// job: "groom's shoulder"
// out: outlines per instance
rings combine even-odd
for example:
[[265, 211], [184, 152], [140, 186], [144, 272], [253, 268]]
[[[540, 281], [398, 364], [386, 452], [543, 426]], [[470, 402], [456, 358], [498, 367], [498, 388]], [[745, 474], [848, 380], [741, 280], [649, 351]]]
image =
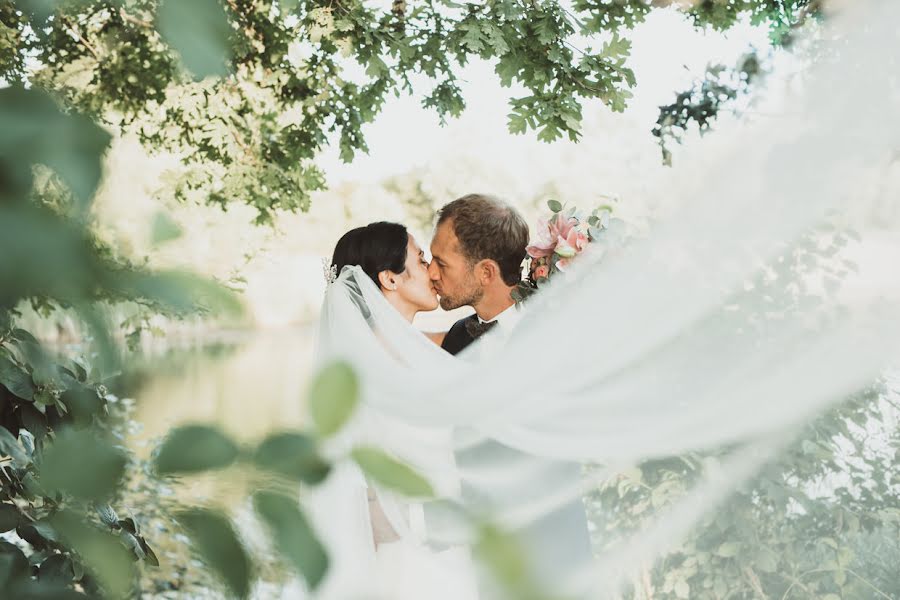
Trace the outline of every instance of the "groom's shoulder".
[[466, 329], [466, 322], [472, 319], [474, 315], [470, 315], [462, 318], [455, 322], [447, 333], [441, 345], [448, 352], [455, 355], [471, 343], [472, 338]]
[[470, 320], [475, 316], [473, 315], [469, 315], [458, 320], [451, 326], [450, 331], [457, 330], [465, 327], [465, 323]]

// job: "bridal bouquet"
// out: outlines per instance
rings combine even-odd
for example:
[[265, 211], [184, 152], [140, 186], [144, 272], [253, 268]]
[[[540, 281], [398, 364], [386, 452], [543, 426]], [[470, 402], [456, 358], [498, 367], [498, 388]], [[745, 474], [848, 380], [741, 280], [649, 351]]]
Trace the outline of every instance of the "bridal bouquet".
[[523, 301], [558, 273], [565, 272], [575, 259], [593, 244], [608, 236], [610, 225], [615, 225], [617, 220], [611, 218], [612, 208], [607, 205], [600, 206], [587, 215], [573, 207], [566, 207], [556, 200], [549, 200], [547, 204], [551, 215], [538, 221], [535, 238], [528, 247], [523, 270], [527, 273], [513, 294], [514, 300], [518, 303]]

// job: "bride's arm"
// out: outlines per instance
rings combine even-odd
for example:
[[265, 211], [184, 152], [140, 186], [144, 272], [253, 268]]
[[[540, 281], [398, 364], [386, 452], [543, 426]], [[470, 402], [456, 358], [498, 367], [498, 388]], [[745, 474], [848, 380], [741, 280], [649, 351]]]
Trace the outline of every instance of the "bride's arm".
[[442, 344], [448, 332], [444, 331], [445, 332], [424, 332], [425, 335], [433, 342], [439, 346]]
[[376, 549], [380, 544], [394, 542], [400, 539], [399, 536], [391, 524], [385, 513], [373, 488], [369, 487], [367, 490], [370, 519], [372, 529], [373, 539]]

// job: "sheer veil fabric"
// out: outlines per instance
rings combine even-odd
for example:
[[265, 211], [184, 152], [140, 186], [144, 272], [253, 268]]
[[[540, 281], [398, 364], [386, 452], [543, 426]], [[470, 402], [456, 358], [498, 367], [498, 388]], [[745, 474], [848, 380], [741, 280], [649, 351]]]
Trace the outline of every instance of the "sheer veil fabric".
[[[582, 569], [597, 595], [614, 592], [621, 574], [656, 557], [789, 440], [796, 427], [872, 380], [899, 355], [900, 321], [897, 299], [873, 289], [872, 302], [838, 306], [825, 297], [816, 307], [796, 303], [797, 289], [823, 276], [816, 268], [790, 269], [784, 257], [803, 248], [814, 252], [817, 232], [844, 227], [865, 208], [858, 182], [876, 180], [896, 203], [898, 189], [883, 169], [900, 146], [900, 124], [894, 114], [900, 87], [895, 77], [874, 74], [860, 65], [882, 65], [885, 56], [900, 57], [900, 7], [891, 1], [870, 0], [848, 5], [836, 19], [842, 39], [839, 54], [814, 68], [787, 114], [755, 125], [731, 155], [725, 154], [682, 210], [627, 247], [588, 254], [567, 275], [540, 291], [501, 352], [476, 362], [450, 357], [403, 320], [359, 267], [346, 267], [325, 294], [318, 337], [320, 361], [347, 360], [359, 372], [363, 409], [335, 446], [335, 452], [361, 442], [380, 446], [419, 469], [445, 499], [458, 499], [460, 475], [453, 460], [453, 429], [462, 425], [529, 454], [604, 465], [603, 474], [650, 459], [691, 451], [732, 448], [723, 463], [653, 526], [630, 537], [621, 549]], [[344, 464], [330, 479], [313, 512], [335, 560], [334, 581], [359, 577], [361, 566], [377, 564], [364, 506], [366, 481], [354, 467]], [[448, 531], [429, 531], [421, 517], [421, 506], [379, 491], [388, 518], [401, 536], [425, 547], [437, 548]], [[570, 490], [547, 489], [543, 498], [523, 498], [521, 509], [499, 517], [515, 529], [583, 493], [593, 480]], [[527, 465], [490, 465], [478, 477], [534, 478]]]

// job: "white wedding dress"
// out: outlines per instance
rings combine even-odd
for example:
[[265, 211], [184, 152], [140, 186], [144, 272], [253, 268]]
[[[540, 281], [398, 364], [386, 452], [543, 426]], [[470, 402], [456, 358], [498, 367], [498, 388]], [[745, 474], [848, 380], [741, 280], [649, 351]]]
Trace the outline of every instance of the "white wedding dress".
[[[314, 490], [309, 501], [314, 520], [333, 560], [332, 568], [317, 597], [329, 599], [370, 598], [377, 600], [411, 600], [425, 598], [440, 600], [477, 600], [475, 570], [468, 548], [462, 545], [432, 544], [427, 530], [423, 503], [403, 498], [368, 481], [357, 466], [345, 459], [323, 485]], [[405, 328], [419, 344], [406, 361], [392, 354], [396, 348], [377, 333], [372, 316], [373, 309], [396, 327], [402, 318], [383, 298], [368, 276], [357, 267], [348, 267], [327, 293], [318, 334], [318, 352], [321, 357], [332, 356], [348, 345], [369, 344], [370, 359], [396, 362], [396, 368], [453, 370], [456, 360], [407, 324]], [[460, 481], [453, 456], [452, 427], [416, 424], [397, 418], [378, 408], [377, 403], [363, 402], [352, 421], [328, 449], [336, 457], [344, 455], [354, 445], [369, 445], [385, 450], [425, 476], [440, 498], [458, 498], [460, 490]]]
[[[655, 226], [648, 235], [613, 253], [586, 255], [563, 278], [540, 290], [502, 352], [481, 361], [455, 360], [404, 321], [358, 267], [346, 267], [326, 293], [319, 330], [319, 360], [344, 360], [353, 365], [361, 381], [361, 412], [333, 448], [336, 457], [359, 442], [383, 447], [422, 471], [443, 498], [458, 499], [459, 474], [453, 460], [453, 428], [464, 426], [489, 439], [536, 456], [599, 464], [601, 477], [649, 459], [728, 447], [718, 469], [714, 469], [656, 522], [580, 571], [594, 595], [615, 594], [628, 572], [653, 560], [791, 439], [798, 426], [874, 379], [900, 352], [900, 299], [890, 296], [891, 282], [869, 282], [868, 297], [840, 307], [824, 293], [817, 306], [795, 306], [796, 290], [825, 278], [827, 257], [801, 270], [788, 270], [785, 258], [798, 251], [816, 257], [820, 233], [867, 226], [866, 202], [898, 201], [898, 186], [887, 168], [900, 144], [900, 125], [894, 115], [899, 90], [889, 77], [877, 77], [861, 65], [877, 65], [886, 56], [900, 56], [900, 6], [885, 0], [864, 0], [849, 7], [842, 20], [844, 46], [836, 57], [817, 66], [784, 116], [767, 119], [745, 135], [731, 154], [725, 152], [678, 214]], [[378, 490], [378, 499], [399, 540], [374, 548], [365, 477], [345, 461], [311, 502], [314, 521], [331, 553], [333, 569], [320, 597], [345, 599], [383, 595], [394, 600], [469, 597], [476, 570], [467, 556], [465, 525], [426, 525], [421, 505]], [[571, 486], [549, 486], [498, 517], [508, 529], [519, 529], [584, 493], [591, 481]], [[478, 477], [507, 485], [541, 478], [532, 464], [489, 464]], [[860, 189], [861, 177], [872, 184]], [[855, 103], [864, 96], [865, 110]]]

